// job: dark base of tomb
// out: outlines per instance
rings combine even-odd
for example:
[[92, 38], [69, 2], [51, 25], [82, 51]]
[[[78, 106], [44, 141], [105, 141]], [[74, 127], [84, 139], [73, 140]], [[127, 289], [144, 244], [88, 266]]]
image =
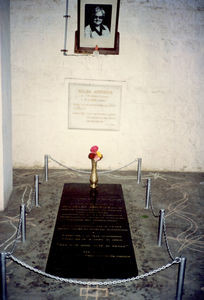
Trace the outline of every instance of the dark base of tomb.
[[96, 279], [119, 278], [125, 278], [135, 276], [138, 274], [134, 251], [131, 239], [124, 199], [121, 185], [117, 184], [100, 184], [96, 190], [90, 189], [89, 184], [74, 183], [69, 184], [64, 184], [64, 187], [55, 227], [53, 238], [47, 263], [46, 272], [55, 275], [66, 278], [92, 278]]

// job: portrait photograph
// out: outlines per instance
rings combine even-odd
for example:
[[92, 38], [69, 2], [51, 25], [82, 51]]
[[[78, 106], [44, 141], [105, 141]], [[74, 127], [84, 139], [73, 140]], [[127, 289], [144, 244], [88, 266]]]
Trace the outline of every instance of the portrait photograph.
[[116, 49], [118, 33], [117, 35], [119, 8], [119, 0], [78, 0], [78, 29], [76, 38], [77, 40], [77, 47], [79, 51], [91, 52], [97, 46], [99, 49], [114, 50]]
[[112, 5], [93, 5], [89, 4], [85, 5], [85, 20], [84, 37], [89, 39], [89, 38], [93, 39], [102, 38], [106, 38], [110, 36], [111, 32], [111, 21]]

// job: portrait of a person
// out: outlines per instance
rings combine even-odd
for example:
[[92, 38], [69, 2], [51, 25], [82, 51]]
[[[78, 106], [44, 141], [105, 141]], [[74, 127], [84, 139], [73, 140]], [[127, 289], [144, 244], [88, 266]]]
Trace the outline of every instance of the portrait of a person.
[[[96, 6], [91, 9], [90, 17], [88, 18], [89, 24], [88, 23], [85, 27], [84, 34], [85, 38], [93, 38], [91, 39], [97, 38], [101, 38], [108, 37], [110, 34], [110, 30], [108, 24], [105, 24], [104, 22], [106, 18], [107, 21], [106, 13], [105, 9], [103, 7], [99, 6]], [[89, 9], [91, 8], [89, 7], [88, 7]]]

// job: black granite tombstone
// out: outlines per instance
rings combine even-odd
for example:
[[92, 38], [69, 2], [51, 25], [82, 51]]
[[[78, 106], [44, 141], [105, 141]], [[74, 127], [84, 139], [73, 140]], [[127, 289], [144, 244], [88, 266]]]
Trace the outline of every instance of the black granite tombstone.
[[73, 183], [64, 185], [61, 201], [59, 209], [47, 264], [46, 271], [48, 273], [67, 278], [98, 278], [102, 279], [109, 278], [125, 278], [138, 275], [138, 272], [129, 227], [123, 194], [121, 185], [117, 184], [101, 184], [95, 189], [90, 189], [89, 184]]

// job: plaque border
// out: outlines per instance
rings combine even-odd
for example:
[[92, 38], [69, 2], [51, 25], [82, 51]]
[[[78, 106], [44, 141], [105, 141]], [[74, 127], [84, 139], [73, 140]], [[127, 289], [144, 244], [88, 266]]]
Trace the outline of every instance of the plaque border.
[[[93, 81], [90, 82], [89, 80], [75, 80], [69, 79], [67, 83], [68, 85], [68, 90], [67, 94], [68, 100], [68, 129], [71, 130], [85, 130], [112, 131], [120, 131], [121, 123], [121, 112], [122, 102], [123, 86], [123, 82], [119, 81], [115, 81], [109, 82], [96, 80], [93, 84]], [[115, 87], [119, 87], [120, 89], [120, 98], [118, 99], [119, 103], [119, 106], [118, 111], [119, 111], [117, 128], [110, 128], [96, 127], [94, 128], [90, 126], [90, 128], [87, 124], [87, 127], [77, 126], [72, 126], [70, 121], [72, 116], [71, 111], [70, 86], [70, 84], [78, 85], [79, 87], [83, 85], [84, 86], [90, 87], [91, 86], [99, 87], [103, 87], [105, 86], [114, 88]]]

